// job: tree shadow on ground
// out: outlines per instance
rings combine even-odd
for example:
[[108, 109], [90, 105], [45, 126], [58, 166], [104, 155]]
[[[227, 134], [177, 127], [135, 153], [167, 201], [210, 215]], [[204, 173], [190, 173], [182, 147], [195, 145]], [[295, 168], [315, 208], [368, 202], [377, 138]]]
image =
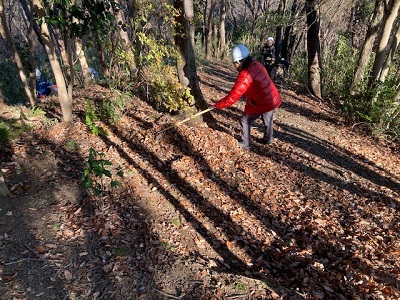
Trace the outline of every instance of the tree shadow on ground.
[[[249, 245], [248, 250], [248, 254], [253, 258], [254, 267], [246, 268], [257, 278], [263, 278], [264, 274], [257, 273], [258, 261], [265, 262], [270, 262], [260, 268], [270, 270], [272, 275], [268, 278], [276, 283], [284, 282], [288, 278], [296, 278], [291, 285], [282, 284], [287, 288], [295, 290], [301, 286], [301, 274], [309, 272], [309, 278], [314, 277], [316, 286], [319, 286], [323, 292], [325, 288], [319, 284], [325, 284], [330, 285], [330, 278], [323, 280], [318, 284], [318, 272], [306, 271], [307, 266], [311, 265], [315, 262], [324, 262], [328, 257], [338, 265], [338, 269], [333, 268], [330, 275], [334, 276], [342, 272], [347, 266], [347, 262], [342, 259], [356, 260], [355, 268], [360, 267], [361, 271], [363, 268], [371, 270], [365, 262], [357, 258], [350, 252], [344, 251], [328, 239], [321, 241], [321, 236], [324, 234], [316, 228], [306, 228], [305, 231], [296, 231], [293, 224], [280, 221], [278, 216], [269, 213], [267, 209], [254, 202], [238, 191], [237, 187], [222, 179], [219, 175], [214, 173], [203, 158], [194, 154], [194, 158], [202, 167], [202, 172], [210, 179], [216, 182], [222, 190], [248, 211], [262, 222], [266, 228], [270, 228], [282, 236], [282, 240], [286, 240], [291, 235], [298, 240], [296, 247], [304, 251], [310, 244], [315, 253], [310, 257], [306, 259], [301, 256], [296, 259], [296, 255], [291, 254], [283, 255], [285, 247], [278, 243], [274, 246], [282, 251], [280, 252], [275, 250], [273, 246], [268, 250], [264, 252], [260, 250], [260, 240], [250, 235], [246, 241]], [[199, 207], [208, 218], [216, 224], [221, 224], [221, 211], [215, 209], [215, 214], [211, 213], [208, 206], [204, 206], [202, 198], [198, 203], [196, 197], [191, 197], [191, 201], [196, 201], [196, 207]], [[235, 270], [242, 275], [246, 274], [246, 269], [236, 268], [234, 260], [229, 271], [225, 269], [225, 272], [231, 272]], [[230, 239], [234, 239], [239, 236], [244, 237], [240, 230], [232, 233], [225, 229], [227, 234]], [[233, 221], [228, 218], [223, 221], [224, 227], [230, 227], [235, 228]], [[183, 136], [178, 138], [181, 149], [190, 149], [190, 145], [182, 145]], [[392, 277], [384, 271], [374, 270], [382, 276]], [[342, 286], [340, 292], [348, 294], [347, 287]], [[340, 255], [338, 259], [330, 257], [332, 253]], [[193, 151], [189, 150], [183, 155], [193, 155]], [[307, 239], [303, 238], [305, 233], [310, 235]], [[397, 281], [392, 278], [392, 283], [396, 286]], [[281, 269], [279, 272], [273, 271], [277, 268]], [[309, 291], [311, 295], [313, 291]]]
[[[346, 170], [368, 180], [377, 185], [386, 187], [396, 192], [400, 192], [400, 187], [399, 182], [395, 182], [396, 178], [389, 178], [390, 174], [385, 174], [388, 176], [384, 176], [376, 172], [372, 167], [375, 167], [373, 162], [368, 161], [367, 165], [364, 164], [365, 160], [361, 161], [358, 157], [348, 151], [330, 143], [317, 138], [313, 135], [302, 130], [285, 124], [280, 122], [275, 123], [279, 126], [281, 130], [277, 132], [275, 136], [280, 140], [292, 144], [296, 147], [300, 148], [311, 154], [316, 156], [332, 164], [338, 168]], [[348, 190], [353, 193], [362, 194], [367, 198], [369, 197], [379, 199], [387, 204], [394, 202], [399, 204], [397, 200], [389, 197], [382, 193], [378, 193], [361, 188], [357, 188], [356, 185], [348, 180], [339, 180], [333, 177], [332, 179], [338, 187]], [[313, 174], [318, 177], [324, 174]], [[339, 169], [337, 173], [342, 173]], [[325, 176], [322, 178], [327, 178], [330, 176]]]
[[211, 75], [218, 77], [224, 80], [225, 81], [230, 82], [234, 81], [238, 73], [237, 72], [232, 63], [232, 68], [227, 68], [225, 64], [221, 64], [216, 67], [215, 65], [211, 66], [205, 65], [201, 67], [204, 72]]
[[[228, 248], [225, 241], [220, 239], [207, 228], [210, 226], [204, 225], [205, 219], [200, 220], [195, 212], [189, 211], [184, 203], [188, 201], [192, 203], [198, 211], [205, 215], [207, 219], [215, 226], [221, 228], [230, 240], [234, 240], [243, 235], [244, 230], [240, 225], [233, 222], [230, 216], [222, 211], [217, 207], [206, 197], [183, 178], [176, 173], [171, 166], [175, 159], [163, 161], [162, 153], [154, 153], [133, 136], [127, 139], [122, 132], [118, 132], [118, 128], [113, 128], [113, 132], [133, 151], [143, 159], [151, 164], [161, 176], [165, 180], [172, 186], [178, 189], [183, 197], [189, 197], [185, 200], [176, 197], [166, 188], [164, 183], [159, 180], [152, 174], [153, 172], [142, 167], [128, 155], [124, 149], [111, 141], [107, 141], [108, 144], [117, 148], [121, 156], [144, 176], [148, 182], [155, 186], [159, 191], [208, 243], [222, 258], [222, 260], [215, 260], [219, 271], [244, 275], [248, 272], [252, 272], [252, 268], [247, 265], [233, 253]], [[249, 256], [255, 260], [261, 254], [258, 247], [263, 242], [253, 235], [250, 240], [246, 241], [246, 250]], [[193, 156], [191, 145], [187, 143], [184, 136], [180, 136], [174, 146], [182, 151], [174, 156], [177, 160], [183, 155]], [[238, 202], [242, 204], [246, 203], [250, 210], [259, 210], [259, 208], [243, 195], [234, 196]], [[213, 175], [206, 165], [202, 165], [207, 168], [204, 172], [207, 177], [213, 178]], [[225, 191], [231, 193], [236, 191], [230, 187]], [[178, 134], [174, 130], [170, 135]], [[218, 183], [222, 183], [217, 179], [213, 179]], [[259, 278], [266, 279], [260, 274]], [[251, 236], [250, 232], [245, 234]], [[189, 294], [187, 299], [191, 299]], [[198, 160], [199, 156], [194, 158]]]
[[[124, 149], [113, 143], [120, 153], [124, 157], [147, 178], [148, 182], [156, 186], [161, 193], [183, 216], [222, 258], [222, 260], [216, 260], [217, 264], [216, 271], [241, 275], [270, 281], [272, 289], [278, 293], [300, 297], [295, 290], [299, 288], [312, 296], [314, 291], [307, 289], [308, 285], [314, 289], [317, 285], [322, 293], [328, 287], [334, 288], [336, 293], [341, 293], [348, 296], [354, 295], [351, 289], [358, 289], [351, 282], [344, 286], [341, 278], [336, 285], [330, 283], [331, 278], [321, 279], [320, 271], [308, 266], [321, 264], [327, 268], [330, 261], [334, 262], [335, 267], [329, 270], [330, 275], [340, 277], [348, 266], [347, 259], [356, 263], [351, 268], [356, 273], [358, 268], [371, 270], [362, 259], [356, 258], [350, 251], [345, 251], [333, 241], [325, 240], [321, 241], [320, 237], [325, 234], [316, 228], [310, 227], [300, 231], [294, 229], [295, 224], [283, 222], [276, 216], [268, 212], [268, 209], [250, 199], [238, 190], [236, 186], [229, 183], [213, 171], [206, 161], [178, 131], [172, 130], [168, 136], [173, 138], [168, 142], [180, 151], [175, 153], [175, 158], [165, 161], [161, 156], [145, 146], [133, 136], [128, 138], [124, 137], [122, 139], [131, 149], [154, 167], [164, 180], [179, 190], [187, 199], [176, 198], [150, 171], [142, 167], [126, 155]], [[201, 167], [201, 171], [205, 177], [214, 182], [230, 197], [250, 214], [256, 217], [265, 227], [278, 233], [281, 239], [266, 249], [262, 250], [263, 241], [250, 233], [245, 231], [243, 227], [235, 222], [230, 215], [220, 209], [208, 198], [212, 195], [204, 195], [188, 181], [175, 172], [172, 165], [175, 160], [179, 160], [183, 156], [192, 157]], [[246, 246], [242, 249], [251, 259], [251, 265], [247, 264], [227, 247], [226, 241], [215, 235], [209, 228], [204, 226], [203, 217], [217, 227], [221, 229], [228, 240], [241, 240]], [[295, 246], [299, 251], [311, 247], [314, 251], [308, 256], [290, 254], [284, 245], [289, 237], [296, 239]], [[203, 216], [201, 217], [188, 210], [182, 201], [192, 203]], [[307, 285], [303, 285], [304, 275], [311, 281]], [[120, 137], [124, 135], [115, 128], [113, 131]], [[303, 165], [300, 169], [300, 173], [308, 167]]]
[[[40, 229], [35, 227], [36, 220], [46, 214], [46, 208], [54, 204], [55, 195], [50, 191], [41, 197], [40, 192], [41, 187], [51, 184], [44, 180], [40, 170], [40, 161], [50, 159], [46, 154], [46, 158], [40, 153], [34, 153], [34, 145], [27, 143], [33, 153], [31, 159], [36, 161], [39, 166], [33, 170], [27, 162], [7, 164], [2, 165], [14, 174], [5, 181], [13, 193], [8, 197], [0, 197], [1, 224], [0, 229], [0, 256], [1, 260], [0, 269], [1, 280], [0, 285], [1, 299], [31, 299], [35, 298], [48, 299], [70, 299], [69, 294], [63, 282], [59, 277], [60, 273], [57, 269], [51, 256], [44, 256], [40, 249], [45, 247], [45, 243], [50, 243]], [[46, 170], [49, 172], [54, 170]]]
[[[376, 282], [383, 281], [393, 287], [399, 286], [399, 280], [390, 270], [389, 266], [378, 269], [372, 266], [367, 258], [363, 259], [354, 255], [354, 250], [358, 246], [347, 238], [355, 236], [354, 242], [363, 241], [369, 241], [369, 234], [378, 235], [382, 232], [388, 232], [383, 241], [379, 242], [379, 247], [384, 249], [393, 244], [396, 237], [390, 234], [390, 226], [396, 227], [396, 218], [389, 225], [377, 218], [373, 210], [369, 212], [360, 207], [355, 209], [352, 200], [352, 194], [366, 199], [365, 206], [369, 201], [378, 202], [387, 207], [388, 210], [398, 211], [399, 205], [398, 200], [376, 191], [364, 188], [354, 182], [347, 182], [303, 163], [303, 159], [296, 159], [291, 154], [276, 147], [266, 155], [265, 146], [256, 146], [251, 150], [260, 155], [265, 156], [301, 174], [294, 183], [298, 186], [298, 190], [309, 200], [307, 204], [313, 210], [325, 213], [327, 218], [333, 218], [344, 228], [344, 232], [337, 232], [321, 231], [318, 226], [306, 228], [302, 231], [294, 230], [286, 237], [293, 236], [299, 248], [306, 249], [311, 245], [313, 254], [304, 256], [305, 261], [300, 260], [301, 264], [294, 263], [294, 268], [310, 268], [313, 264], [308, 260], [311, 256], [315, 262], [322, 263], [324, 271], [313, 270], [320, 274], [322, 283], [336, 290], [339, 284], [345, 295], [352, 298], [361, 294], [361, 290], [357, 292], [358, 288], [363, 286], [358, 283], [356, 278], [368, 277], [371, 273]], [[342, 169], [347, 167], [350, 172], [356, 172], [361, 176], [367, 171], [377, 176], [368, 175], [369, 180], [377, 184], [385, 184], [393, 188], [397, 187], [394, 182], [358, 164], [352, 158], [335, 152], [333, 163], [337, 162]], [[308, 139], [284, 132], [277, 132], [276, 137], [283, 142], [295, 145], [303, 145], [305, 151], [327, 159], [325, 154], [331, 150], [325, 146], [323, 141], [316, 142], [316, 137], [312, 145]], [[378, 229], [377, 233], [359, 232], [359, 221], [364, 219], [373, 221]], [[326, 193], [320, 182], [337, 187], [332, 190], [342, 194], [342, 202], [338, 203], [334, 196]], [[352, 267], [351, 276], [346, 275], [348, 266]], [[310, 218], [307, 214], [304, 214], [303, 223]], [[350, 193], [340, 193], [346, 190]], [[281, 127], [287, 128], [281, 123]], [[327, 274], [326, 278], [321, 276]], [[363, 168], [363, 172], [358, 171]], [[311, 177], [311, 181], [306, 180]]]
[[[203, 71], [207, 73], [209, 76], [213, 76], [212, 81], [208, 78], [204, 78], [199, 74], [199, 83], [205, 86], [207, 86], [215, 90], [220, 93], [224, 93], [224, 94], [228, 93], [233, 86], [233, 83], [237, 75], [233, 69], [231, 70], [225, 69], [221, 72], [221, 68], [216, 68], [208, 66], [202, 67]], [[220, 99], [214, 99], [216, 101]]]
[[[93, 297], [93, 298], [134, 300], [156, 294], [152, 288], [154, 284], [154, 266], [158, 257], [167, 257], [168, 255], [162, 246], [159, 238], [152, 230], [151, 223], [148, 219], [149, 213], [136, 198], [127, 187], [119, 191], [108, 190], [106, 195], [95, 197], [92, 193], [90, 197], [83, 189], [79, 201], [69, 209], [70, 221], [84, 231], [84, 238], [74, 244], [69, 243], [70, 247], [80, 251], [71, 251], [70, 264], [80, 267], [76, 271], [79, 275], [75, 282], [74, 291], [81, 290], [82, 294], [78, 296], [84, 298]], [[60, 172], [74, 180], [81, 186], [81, 176], [85, 171], [85, 163], [89, 160], [77, 151], [71, 153], [64, 150], [63, 145], [53, 144], [53, 152], [57, 154], [59, 159]], [[100, 156], [95, 159], [108, 159]], [[90, 293], [85, 297], [84, 292]], [[87, 286], [83, 291], [82, 286]], [[104, 188], [110, 189], [110, 185]], [[87, 254], [82, 256], [82, 252]], [[164, 266], [166, 270], [169, 266]]]
[[[255, 202], [239, 191], [238, 187], [214, 172], [213, 169], [189, 141], [176, 130], [171, 130], [167, 135], [176, 138], [167, 141], [179, 150], [175, 154], [175, 158], [167, 161], [158, 153], [145, 146], [139, 138], [125, 136], [116, 127], [113, 131], [138, 155], [152, 166], [172, 186], [176, 187], [180, 193], [189, 198], [184, 200], [192, 203], [203, 216], [199, 217], [182, 203], [182, 199], [176, 196], [148, 169], [136, 163], [119, 144], [109, 141], [105, 142], [118, 149], [119, 153], [159, 190], [163, 195], [213, 248], [223, 259], [216, 260], [218, 272], [243, 275], [270, 281], [272, 289], [282, 295], [289, 294], [301, 297], [297, 289], [310, 296], [323, 292], [330, 296], [341, 294], [351, 298], [363, 293], [357, 282], [360, 276], [372, 274], [374, 280], [379, 282], [384, 278], [394, 287], [400, 283], [388, 270], [372, 268], [366, 260], [355, 255], [352, 250], [355, 245], [352, 241], [346, 241], [347, 237], [356, 235], [350, 231], [352, 227], [357, 226], [356, 217], [364, 218], [366, 214], [361, 211], [354, 213], [347, 204], [343, 205], [338, 215], [331, 215], [348, 230], [342, 233], [328, 233], [309, 223], [297, 230], [301, 224], [291, 220], [283, 221], [281, 217], [271, 212], [260, 203]], [[255, 146], [253, 152], [274, 160], [299, 174], [298, 181], [294, 182], [300, 192], [310, 199], [311, 203], [323, 211], [328, 211], [336, 205], [328, 201], [325, 194], [318, 190], [321, 182], [335, 187], [339, 194], [343, 190], [369, 199], [381, 201], [388, 206], [396, 205], [396, 200], [361, 186], [354, 182], [347, 182], [343, 179], [309, 165], [302, 160], [298, 160], [284, 151], [271, 156], [265, 153], [265, 147]], [[201, 171], [206, 178], [219, 185], [223, 191], [243, 207], [248, 213], [257, 217], [264, 227], [277, 233], [279, 238], [267, 248], [262, 248], [262, 241], [256, 236], [250, 234], [243, 238], [247, 231], [232, 219], [230, 215], [223, 211], [213, 203], [212, 195], [205, 195], [198, 189], [192, 186], [191, 182], [177, 174], [172, 167], [175, 160], [179, 160], [183, 156], [190, 156], [202, 167]], [[379, 174], [363, 164], [354, 156], [342, 149], [334, 147], [305, 132], [299, 134], [298, 130], [283, 123], [277, 123], [284, 132], [277, 131], [276, 136], [282, 143], [297, 147], [334, 165], [331, 169], [334, 173], [341, 173], [343, 169], [369, 180], [376, 184], [386, 184], [392, 188], [394, 182]], [[219, 237], [204, 224], [210, 221], [215, 227], [219, 226], [228, 240], [242, 240], [245, 246], [243, 250], [251, 259], [253, 265], [248, 265], [227, 247], [225, 240]], [[302, 185], [301, 179], [307, 177], [316, 181], [312, 192]], [[235, 112], [223, 111], [227, 118], [236, 118]], [[291, 106], [296, 113], [307, 114], [304, 110]], [[224, 124], [224, 131], [229, 133], [229, 127]], [[374, 175], [362, 174], [372, 170]], [[304, 212], [304, 220], [310, 217]], [[318, 287], [317, 292], [311, 289]], [[136, 116], [135, 121], [141, 123]], [[383, 241], [391, 243], [390, 239]], [[333, 151], [335, 155], [328, 154]], [[319, 116], [315, 115], [313, 120]]]
[[[163, 252], [162, 247], [154, 247], [154, 241], [158, 241], [146, 219], [147, 211], [140, 206], [131, 195], [124, 198], [129, 199], [131, 206], [118, 207], [119, 204], [100, 200], [90, 200], [82, 188], [80, 177], [83, 173], [86, 159], [78, 151], [66, 151], [63, 144], [54, 142], [33, 134], [31, 138], [24, 140], [26, 147], [31, 148], [28, 161], [22, 163], [20, 174], [17, 169], [13, 174], [17, 175], [7, 179], [7, 184], [12, 186], [17, 185], [21, 192], [10, 198], [0, 199], [1, 206], [0, 239], [1, 274], [0, 290], [2, 299], [86, 299], [90, 298], [117, 299], [137, 299], [145, 293], [153, 281], [151, 266], [148, 262], [148, 255], [154, 255], [154, 251]], [[118, 267], [123, 267], [126, 263], [132, 271], [131, 276], [117, 279]], [[122, 226], [115, 233], [107, 231], [112, 225], [108, 213]], [[47, 228], [43, 228], [40, 220], [48, 220]], [[85, 233], [77, 238], [72, 231]], [[68, 279], [65, 272], [69, 272], [72, 278]], [[68, 195], [64, 193], [65, 189], [69, 189]], [[126, 241], [133, 243], [127, 245]]]
[[[315, 112], [315, 111], [295, 104], [295, 103], [287, 101], [284, 101], [279, 109], [283, 109], [294, 114], [299, 114], [305, 117], [311, 121], [318, 122], [322, 120], [334, 124], [339, 124], [338, 119], [337, 117], [329, 115], [329, 112]], [[300, 100], [298, 101], [302, 101], [304, 100]]]
[[[271, 212], [262, 202], [253, 200], [238, 189], [238, 185], [224, 178], [222, 173], [217, 173], [209, 163], [189, 140], [177, 130], [172, 130], [168, 134], [165, 142], [173, 146], [176, 151], [173, 158], [166, 161], [162, 151], [158, 152], [147, 147], [134, 131], [127, 135], [120, 128], [112, 127], [112, 131], [123, 142], [117, 143], [103, 136], [104, 143], [116, 148], [121, 157], [138, 170], [176, 209], [208, 243], [222, 259], [215, 259], [216, 264], [215, 271], [223, 273], [234, 274], [271, 281], [271, 289], [285, 297], [289, 295], [300, 298], [307, 296], [320, 296], [323, 291], [326, 297], [341, 294], [351, 298], [363, 294], [356, 283], [359, 274], [373, 274], [375, 281], [386, 277], [394, 287], [399, 284], [387, 270], [375, 270], [352, 252], [353, 241], [344, 242], [350, 232], [340, 233], [331, 232], [329, 236], [316, 225], [309, 222], [302, 225], [309, 217], [305, 212], [297, 221], [287, 218], [285, 222], [281, 216]], [[254, 216], [266, 229], [277, 233], [278, 238], [265, 248], [263, 239], [247, 231], [226, 212], [217, 205], [212, 194], [205, 194], [190, 181], [175, 172], [172, 164], [184, 156], [189, 156], [201, 166], [200, 170], [206, 179], [216, 184], [227, 195], [250, 215]], [[319, 181], [338, 186], [341, 191], [340, 180], [311, 167], [287, 154], [283, 151], [275, 156], [266, 155], [263, 147], [255, 146], [253, 152], [276, 161], [299, 175], [298, 181], [293, 183], [303, 192], [312, 199], [315, 207], [329, 205], [318, 196], [325, 196], [318, 190], [313, 194], [307, 194], [305, 190], [301, 190], [301, 179], [307, 176]], [[251, 265], [244, 261], [228, 247], [226, 241], [241, 241], [242, 249], [251, 260]], [[340, 215], [331, 218], [341, 218], [341, 222], [349, 228], [354, 225], [354, 214], [350, 214], [344, 206]], [[296, 139], [307, 139], [297, 136], [286, 127], [293, 140], [285, 140], [278, 131], [277, 136], [283, 143], [293, 145], [297, 142], [302, 146], [304, 142]], [[95, 247], [105, 247], [101, 243], [101, 236], [94, 231], [89, 243]], [[149, 169], [138, 163], [134, 157], [139, 157], [160, 174], [163, 182]], [[140, 275], [149, 277], [149, 285], [153, 284], [151, 280], [152, 270], [142, 266]], [[208, 222], [220, 230], [226, 239], [220, 237], [207, 226]], [[196, 293], [193, 289], [182, 299], [192, 299]], [[171, 192], [169, 186], [177, 189], [182, 196], [178, 197]], [[192, 203], [197, 210], [192, 211], [187, 208], [186, 203]], [[328, 146], [320, 145], [316, 149], [325, 151]], [[88, 209], [87, 216], [94, 215], [93, 209]], [[353, 276], [344, 284], [349, 273]], [[368, 197], [370, 191], [361, 189]], [[285, 200], [282, 194], [280, 201], [284, 204]], [[135, 156], [129, 155], [128, 150], [134, 152]], [[353, 191], [360, 192], [360, 187], [356, 187]], [[126, 212], [121, 212], [119, 216], [124, 217]], [[311, 252], [301, 254], [310, 248]], [[100, 273], [108, 279], [108, 274]], [[135, 260], [135, 254], [130, 257]], [[170, 183], [166, 187], [165, 182]]]
[[[351, 262], [352, 273], [361, 275], [376, 274], [375, 278], [378, 282], [384, 278], [386, 282], [390, 282], [392, 286], [397, 286], [399, 283], [395, 276], [383, 268], [382, 270], [375, 269], [369, 265], [366, 261], [355, 256], [352, 252], [352, 243], [345, 242], [346, 237], [350, 234], [354, 236], [354, 232], [344, 232], [342, 236], [333, 235], [329, 236], [315, 227], [306, 228], [300, 231], [293, 228], [300, 225], [292, 224], [287, 224], [279, 222], [278, 228], [284, 228], [284, 231], [278, 230], [284, 240], [292, 238], [296, 241], [295, 247], [305, 250], [311, 246], [312, 254], [296, 256], [295, 254], [289, 254], [285, 255], [281, 245], [275, 245], [276, 249], [272, 247], [261, 255], [270, 265], [280, 269], [280, 274], [274, 274], [275, 281], [282, 281], [286, 278], [292, 278], [293, 282], [288, 286], [293, 289], [298, 288], [303, 290], [307, 290], [307, 286], [313, 287], [311, 281], [303, 287], [302, 278], [313, 278], [310, 274], [304, 277], [307, 272], [312, 272], [316, 276], [322, 276], [321, 270], [313, 269], [313, 265], [321, 263], [325, 269], [324, 273], [328, 273], [329, 276], [320, 278], [321, 291], [328, 290], [330, 286], [335, 291], [351, 297], [358, 295], [356, 282], [349, 282], [343, 285], [345, 281], [342, 276], [347, 272], [348, 263]], [[294, 160], [289, 156], [283, 154], [278, 161], [292, 169], [312, 177], [317, 181], [321, 180], [352, 192], [356, 193], [362, 191], [366, 197], [371, 196], [371, 191], [353, 187], [350, 185], [343, 185], [336, 178], [332, 178], [321, 172], [311, 169], [308, 165], [303, 165], [301, 161]], [[337, 217], [339, 222], [342, 223], [344, 228], [350, 228], [351, 224], [357, 226], [356, 219], [353, 214], [347, 211], [348, 207], [343, 207], [342, 214]], [[323, 205], [325, 201], [321, 201], [317, 191], [312, 195], [307, 195], [315, 199], [316, 205]], [[265, 147], [256, 147], [255, 152], [261, 155], [265, 155]], [[264, 216], [262, 219], [268, 218], [270, 224], [277, 224], [275, 218], [279, 217]], [[326, 208], [321, 211], [330, 211], [332, 207], [335, 207], [336, 203], [330, 204], [326, 203]], [[387, 197], [384, 203], [392, 205], [395, 200]], [[357, 216], [361, 219], [367, 217], [361, 210]], [[389, 244], [393, 242], [393, 238], [389, 237], [386, 242]], [[260, 210], [250, 209], [258, 214]], [[384, 195], [378, 194], [377, 197], [385, 197]], [[384, 226], [383, 224], [377, 223], [378, 226]], [[311, 295], [313, 291], [309, 291]]]

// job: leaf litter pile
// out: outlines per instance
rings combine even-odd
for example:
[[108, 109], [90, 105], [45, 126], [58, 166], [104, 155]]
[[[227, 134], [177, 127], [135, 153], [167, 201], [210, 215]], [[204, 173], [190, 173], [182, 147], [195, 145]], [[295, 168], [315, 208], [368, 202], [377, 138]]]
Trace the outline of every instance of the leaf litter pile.
[[[116, 123], [100, 124], [106, 134], [98, 136], [91, 134], [85, 123], [85, 109], [87, 99], [100, 102], [111, 97], [110, 92], [98, 85], [86, 90], [77, 90], [74, 99], [75, 118], [73, 124], [50, 124], [41, 118], [23, 118], [35, 129], [20, 136], [5, 154], [1, 166], [11, 196], [0, 200], [0, 299], [300, 299], [400, 299], [400, 248], [399, 233], [400, 165], [399, 148], [371, 138], [345, 123], [337, 113], [324, 104], [280, 86], [284, 102], [275, 115], [275, 139], [272, 147], [259, 144], [255, 139], [262, 137], [261, 123], [256, 123], [252, 131], [252, 150], [243, 150], [236, 145], [240, 130], [238, 121], [244, 104], [242, 100], [227, 110], [213, 110], [214, 124], [190, 122], [157, 135], [157, 131], [178, 120], [156, 111], [142, 100], [131, 99], [125, 112]], [[80, 179], [86, 167], [90, 147], [112, 163], [108, 168], [114, 176], [120, 168], [125, 172], [122, 187], [112, 189], [104, 177], [104, 185], [110, 189], [111, 196], [90, 198], [83, 189]], [[216, 65], [213, 69], [201, 68], [200, 77], [202, 90], [207, 101], [211, 104], [225, 95], [233, 84], [235, 71]], [[38, 104], [54, 116], [61, 115], [56, 100], [50, 98]], [[17, 120], [21, 113], [3, 106], [1, 118]]]

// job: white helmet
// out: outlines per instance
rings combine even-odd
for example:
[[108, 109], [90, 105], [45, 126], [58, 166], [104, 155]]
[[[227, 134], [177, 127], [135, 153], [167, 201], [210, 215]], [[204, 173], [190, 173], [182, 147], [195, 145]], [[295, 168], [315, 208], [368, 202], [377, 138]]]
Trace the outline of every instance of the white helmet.
[[274, 38], [272, 37], [268, 37], [267, 40], [267, 42], [271, 40], [272, 41], [274, 42]]
[[37, 67], [35, 71], [36, 73], [36, 77], [38, 80], [41, 76], [41, 73]]
[[237, 62], [248, 57], [250, 53], [246, 46], [242, 44], [235, 46], [232, 51], [232, 58], [233, 62]]

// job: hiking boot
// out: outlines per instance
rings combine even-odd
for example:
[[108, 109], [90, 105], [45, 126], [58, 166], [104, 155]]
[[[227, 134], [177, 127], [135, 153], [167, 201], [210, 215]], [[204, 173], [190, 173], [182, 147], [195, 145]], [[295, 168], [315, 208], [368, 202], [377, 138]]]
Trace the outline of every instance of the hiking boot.
[[272, 145], [272, 141], [269, 141], [263, 138], [257, 138], [256, 141], [261, 144], [270, 146]]
[[250, 149], [250, 146], [245, 144], [244, 142], [238, 142], [238, 144], [241, 148], [246, 149]]

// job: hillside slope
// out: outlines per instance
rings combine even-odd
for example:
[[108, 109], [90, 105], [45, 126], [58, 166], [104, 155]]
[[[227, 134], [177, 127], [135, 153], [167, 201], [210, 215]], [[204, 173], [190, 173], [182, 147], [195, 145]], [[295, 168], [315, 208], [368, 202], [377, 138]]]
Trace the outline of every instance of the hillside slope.
[[[139, 99], [132, 99], [126, 112], [115, 125], [102, 125], [108, 136], [91, 135], [85, 123], [85, 100], [102, 101], [112, 97], [109, 91], [97, 85], [88, 90], [75, 92], [75, 117], [73, 125], [54, 124], [39, 117], [24, 120], [35, 128], [12, 143], [8, 158], [0, 165], [12, 196], [0, 198], [0, 299], [386, 299], [400, 299], [400, 243], [399, 239], [400, 159], [398, 151], [355, 130], [324, 104], [280, 87], [284, 102], [275, 114], [275, 138], [272, 148], [254, 142], [252, 150], [243, 150], [236, 145], [239, 132], [238, 118], [244, 105], [243, 101], [226, 110], [212, 110], [216, 122], [212, 128], [203, 123], [185, 124], [156, 136], [157, 131], [176, 121], [159, 113]], [[111, 190], [111, 196], [90, 200], [81, 186], [80, 180], [91, 147], [112, 163], [109, 167], [114, 175], [121, 167], [125, 174], [122, 188]], [[216, 64], [211, 67], [203, 66], [200, 71], [201, 87], [205, 97], [210, 104], [221, 98], [232, 87], [236, 74], [233, 69]], [[47, 98], [39, 105], [48, 111], [48, 118], [60, 115], [55, 99]], [[0, 119], [19, 118], [19, 111], [4, 107]], [[260, 122], [252, 130], [253, 138], [261, 137]]]

